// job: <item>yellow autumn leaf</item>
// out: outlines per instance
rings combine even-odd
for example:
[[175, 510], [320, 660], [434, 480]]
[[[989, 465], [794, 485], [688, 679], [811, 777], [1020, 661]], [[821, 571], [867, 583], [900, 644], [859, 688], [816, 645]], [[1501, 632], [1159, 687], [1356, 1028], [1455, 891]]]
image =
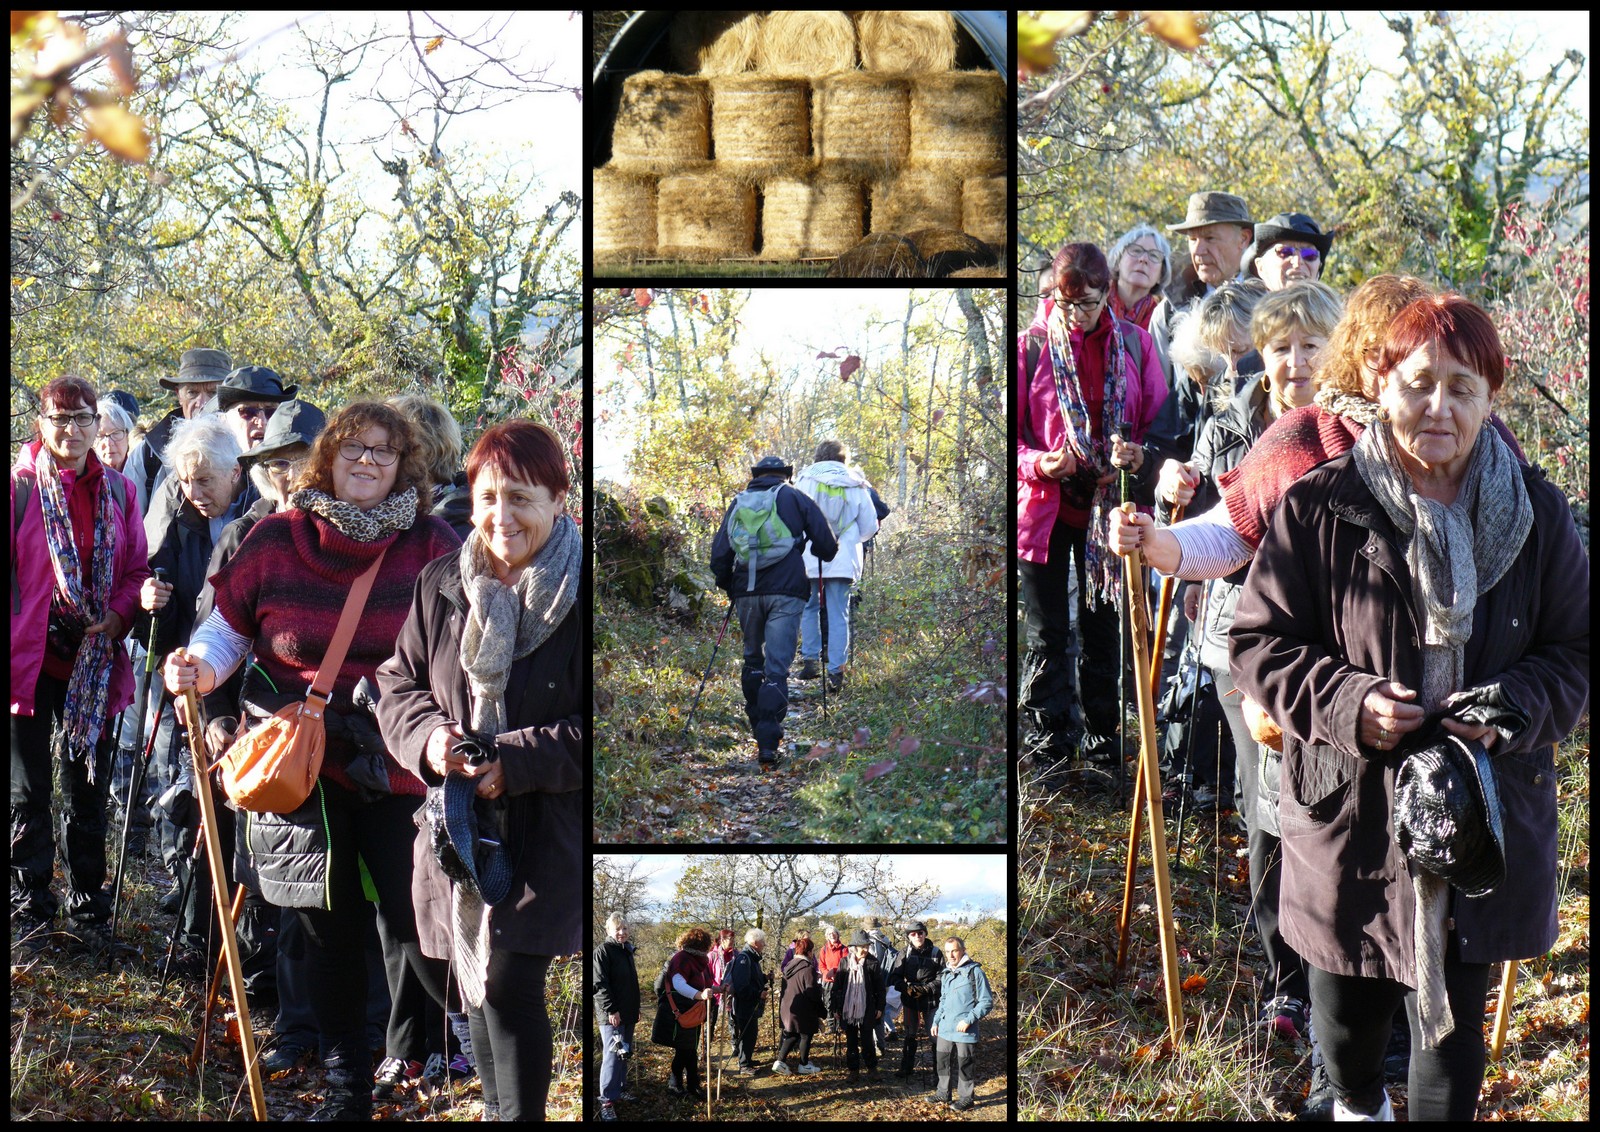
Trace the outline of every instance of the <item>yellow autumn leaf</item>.
[[1187, 51], [1200, 47], [1202, 29], [1196, 14], [1191, 11], [1145, 11], [1143, 14], [1147, 31], [1177, 49]]
[[437, 36], [427, 42], [424, 47], [424, 54], [431, 54], [441, 46], [443, 42], [443, 36]]
[[119, 158], [131, 162], [145, 162], [149, 155], [149, 138], [144, 120], [114, 103], [90, 107], [84, 110], [88, 136], [97, 141]]

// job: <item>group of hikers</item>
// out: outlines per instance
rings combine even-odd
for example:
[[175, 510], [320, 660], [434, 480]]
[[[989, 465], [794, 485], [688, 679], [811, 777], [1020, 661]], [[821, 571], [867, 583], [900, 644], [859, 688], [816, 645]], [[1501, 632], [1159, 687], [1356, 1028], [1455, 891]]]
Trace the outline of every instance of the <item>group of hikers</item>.
[[[1213, 759], [1169, 762], [1166, 797], [1235, 809], [1248, 837], [1250, 914], [1265, 955], [1259, 1020], [1274, 1035], [1313, 1042], [1315, 1074], [1304, 1116], [1392, 1119], [1386, 1083], [1407, 1081], [1410, 1119], [1472, 1119], [1485, 1069], [1484, 1001], [1495, 964], [1543, 954], [1556, 940], [1555, 748], [1587, 710], [1589, 563], [1565, 498], [1532, 466], [1496, 410], [1509, 374], [1495, 320], [1477, 304], [1406, 275], [1372, 274], [1345, 296], [1322, 280], [1334, 241], [1308, 214], [1289, 211], [1257, 224], [1240, 195], [1204, 190], [1168, 230], [1186, 236], [1188, 255], [1176, 254], [1154, 225], [1136, 225], [1104, 253], [1092, 243], [1066, 243], [1042, 275], [1038, 311], [1017, 344], [1018, 553], [1025, 628], [1020, 704], [1025, 775], [1045, 791], [1111, 788], [1140, 748], [1124, 719], [1140, 672], [1133, 672], [1121, 555], [1179, 580], [1165, 666], [1171, 729], [1196, 719], [1205, 696], [1218, 703], [1226, 739]], [[1462, 833], [1446, 838], [1426, 818], [1468, 797], [1478, 804], [1450, 814]]]
[[[724, 1019], [738, 1078], [759, 1075], [760, 1020], [765, 1011], [776, 1010], [781, 1029], [771, 1073], [780, 1076], [814, 1076], [825, 1071], [812, 1060], [812, 1041], [821, 1033], [845, 1038], [846, 1085], [878, 1080], [878, 1063], [896, 1038], [902, 1042], [897, 1080], [912, 1088], [920, 1036], [931, 1039], [937, 1081], [931, 1097], [961, 1114], [974, 1106], [979, 1023], [993, 1007], [993, 996], [982, 966], [968, 954], [962, 937], [950, 935], [937, 947], [922, 920], [906, 924], [904, 949], [897, 949], [878, 917], [868, 917], [847, 941], [833, 924], [819, 923], [820, 946], [807, 928], [798, 929], [773, 973], [763, 970], [768, 937], [760, 927], [746, 930], [743, 949], [735, 949], [733, 928], [683, 930], [653, 985], [657, 1003], [649, 1039], [674, 1051], [666, 1088], [670, 1094], [704, 1102], [700, 1070], [709, 1026], [714, 1043], [719, 1015]], [[595, 1013], [603, 1052], [599, 1083], [599, 1119], [619, 1120], [617, 1107], [638, 1099], [627, 1088], [627, 1069], [643, 999], [626, 918], [614, 912], [606, 920], [606, 938], [595, 949], [592, 968]]]
[[756, 743], [758, 766], [775, 767], [782, 753], [789, 699], [789, 677], [798, 644], [801, 658], [800, 679], [824, 679], [828, 693], [841, 693], [851, 648], [852, 604], [880, 524], [891, 512], [841, 442], [830, 438], [817, 446], [812, 461], [796, 479], [793, 467], [771, 454], [752, 466], [750, 483], [734, 498], [713, 541], [710, 564], [717, 584], [730, 596], [729, 618], [736, 612], [745, 646], [741, 678], [746, 713]]
[[[490, 1119], [541, 1118], [552, 1071], [552, 1034], [542, 987], [551, 958], [581, 950], [587, 656], [577, 600], [584, 560], [580, 530], [566, 509], [569, 463], [556, 433], [528, 419], [490, 426], [468, 451], [447, 406], [418, 393], [321, 409], [265, 365], [236, 366], [222, 349], [191, 348], [159, 383], [177, 402], [146, 423], [134, 397], [67, 374], [44, 384], [31, 435], [13, 466], [11, 916], [14, 945], [38, 954], [62, 947], [130, 963], [138, 954], [115, 936], [117, 917], [149, 851], [171, 884], [160, 902], [170, 941], [155, 966], [161, 977], [205, 987], [222, 951], [198, 795], [210, 792], [237, 928], [252, 1016], [273, 1030], [259, 1068], [294, 1074], [315, 1057], [327, 1071], [315, 1120], [369, 1119], [376, 1101], [478, 1075]], [[194, 773], [198, 756], [228, 775], [230, 750], [276, 750], [273, 727], [297, 714], [313, 683], [326, 701], [323, 748], [294, 801], [262, 809]], [[51, 890], [58, 836], [52, 822], [53, 773], [59, 766], [64, 897]], [[116, 852], [118, 883], [108, 884], [108, 843]], [[210, 723], [188, 719], [191, 693]]]

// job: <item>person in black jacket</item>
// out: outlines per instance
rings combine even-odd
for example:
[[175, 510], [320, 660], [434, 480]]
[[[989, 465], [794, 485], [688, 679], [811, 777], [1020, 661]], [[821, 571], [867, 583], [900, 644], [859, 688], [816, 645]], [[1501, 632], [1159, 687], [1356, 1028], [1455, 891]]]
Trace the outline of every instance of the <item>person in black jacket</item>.
[[874, 1045], [873, 1029], [885, 1010], [886, 984], [881, 966], [870, 950], [871, 941], [866, 932], [857, 929], [849, 943], [849, 954], [840, 965], [838, 976], [842, 990], [839, 996], [841, 1017], [847, 1045], [847, 1084], [858, 1081], [860, 1061], [865, 1059], [869, 1080], [877, 1080], [877, 1052]]
[[727, 972], [727, 984], [731, 990], [730, 1007], [733, 1052], [739, 1066], [739, 1076], [754, 1077], [757, 1071], [754, 1057], [766, 983], [761, 964], [766, 936], [762, 929], [752, 928], [746, 932], [744, 948], [733, 956]]
[[904, 1043], [901, 1067], [897, 1075], [901, 1080], [909, 1080], [915, 1061], [918, 1036], [927, 1034], [933, 1016], [937, 1009], [943, 960], [942, 952], [928, 939], [926, 925], [920, 921], [913, 921], [907, 929], [908, 947], [902, 956], [894, 975], [894, 984], [901, 993], [904, 1011]]
[[[734, 602], [745, 643], [742, 687], [761, 766], [775, 765], [783, 738], [788, 701], [788, 677], [797, 646], [800, 620], [811, 587], [802, 559], [802, 549], [808, 541], [810, 552], [821, 561], [832, 561], [839, 546], [821, 510], [807, 497], [787, 484], [794, 470], [777, 456], [767, 456], [751, 468], [752, 480], [730, 506], [713, 544], [711, 567], [717, 582]], [[747, 539], [744, 523], [771, 492], [774, 518]], [[745, 548], [755, 542], [770, 549], [754, 554]]]
[[595, 1013], [599, 1027], [603, 1057], [600, 1075], [601, 1121], [615, 1121], [617, 1117], [614, 1106], [617, 1101], [633, 1099], [625, 1087], [628, 1059], [631, 1055], [634, 1032], [639, 1016], [641, 996], [635, 961], [635, 946], [628, 940], [629, 928], [621, 914], [611, 913], [606, 924], [608, 937], [595, 951], [592, 968]]

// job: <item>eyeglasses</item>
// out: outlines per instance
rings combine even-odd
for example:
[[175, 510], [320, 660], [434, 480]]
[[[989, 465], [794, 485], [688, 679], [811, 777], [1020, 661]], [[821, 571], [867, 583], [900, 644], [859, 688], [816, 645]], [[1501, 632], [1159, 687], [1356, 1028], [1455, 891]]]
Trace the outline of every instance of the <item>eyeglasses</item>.
[[345, 459], [353, 463], [360, 461], [365, 453], [371, 453], [373, 460], [377, 465], [385, 467], [392, 465], [400, 454], [400, 450], [386, 444], [375, 446], [367, 446], [353, 439], [340, 444], [339, 454]]
[[1066, 308], [1086, 314], [1100, 306], [1104, 299], [1104, 295], [1093, 299], [1071, 300], [1064, 297], [1058, 297], [1058, 302]]
[[91, 412], [81, 412], [73, 414], [60, 413], [52, 414], [40, 414], [41, 418], [47, 421], [56, 429], [66, 429], [72, 424], [83, 430], [87, 430], [97, 423], [98, 418], [96, 414]]
[[1127, 258], [1153, 263], [1160, 262], [1163, 257], [1161, 251], [1154, 249], [1148, 249], [1137, 246], [1131, 246], [1125, 250], [1123, 254]]
[[1320, 251], [1313, 247], [1299, 248], [1281, 244], [1274, 246], [1273, 250], [1280, 259], [1292, 259], [1297, 255], [1307, 262], [1317, 262], [1320, 258]]
[[294, 468], [297, 462], [287, 458], [274, 458], [262, 462], [262, 466], [266, 468], [270, 473], [279, 474], [286, 474]]
[[128, 434], [127, 430], [115, 430], [108, 432], [102, 432], [99, 434], [101, 439], [115, 441], [127, 440]]
[[237, 405], [232, 409], [240, 418], [248, 421], [257, 419], [269, 420], [275, 411], [275, 406], [265, 406]]

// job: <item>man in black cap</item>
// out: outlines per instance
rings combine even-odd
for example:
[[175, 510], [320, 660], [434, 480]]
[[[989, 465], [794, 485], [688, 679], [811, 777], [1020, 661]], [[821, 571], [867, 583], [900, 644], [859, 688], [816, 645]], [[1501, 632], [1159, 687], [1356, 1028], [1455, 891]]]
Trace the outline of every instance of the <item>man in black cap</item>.
[[244, 366], [231, 371], [216, 390], [214, 408], [223, 415], [239, 439], [241, 451], [248, 452], [264, 438], [268, 422], [279, 405], [294, 399], [298, 386], [284, 386], [281, 377], [272, 369], [261, 366]]
[[751, 479], [745, 490], [736, 495], [714, 540], [710, 565], [717, 582], [735, 604], [745, 644], [742, 684], [748, 717], [757, 743], [759, 763], [764, 767], [775, 765], [783, 738], [788, 699], [788, 678], [796, 650], [801, 615], [811, 587], [802, 559], [802, 549], [808, 542], [810, 551], [820, 561], [832, 561], [839, 546], [823, 513], [813, 501], [787, 484], [794, 470], [777, 456], [767, 456], [751, 468]]
[[1241, 274], [1246, 277], [1259, 277], [1271, 291], [1280, 290], [1296, 282], [1319, 280], [1331, 246], [1332, 236], [1324, 233], [1312, 218], [1302, 212], [1280, 213], [1265, 223], [1255, 225], [1253, 239], [1242, 255]]
[[901, 1068], [896, 1076], [903, 1080], [910, 1080], [915, 1062], [918, 1036], [927, 1037], [932, 1018], [937, 1009], [944, 958], [940, 950], [928, 939], [926, 924], [920, 921], [913, 921], [907, 928], [908, 947], [893, 975], [893, 984], [901, 993], [904, 1014], [903, 1021], [904, 1043]]
[[150, 428], [129, 454], [124, 471], [134, 481], [142, 513], [147, 511], [157, 483], [165, 468], [162, 455], [175, 423], [198, 414], [232, 368], [230, 356], [222, 350], [198, 348], [183, 352], [176, 378], [159, 378], [159, 385], [174, 392], [178, 405]]

